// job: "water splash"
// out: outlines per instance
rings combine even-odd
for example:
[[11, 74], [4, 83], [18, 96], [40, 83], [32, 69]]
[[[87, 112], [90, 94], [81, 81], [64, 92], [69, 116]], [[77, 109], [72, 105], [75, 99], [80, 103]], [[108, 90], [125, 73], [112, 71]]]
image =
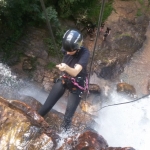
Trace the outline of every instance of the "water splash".
[[22, 80], [18, 80], [16, 75], [13, 75], [9, 67], [8, 66], [1, 63], [0, 64], [0, 84], [4, 86], [10, 86], [8, 87], [17, 86], [15, 85], [19, 83], [22, 82]]
[[14, 74], [12, 74], [11, 70], [7, 65], [0, 63], [0, 95], [5, 98], [8, 99], [15, 99], [19, 98], [18, 89], [19, 91], [20, 87], [24, 86], [25, 82], [24, 84], [23, 80], [16, 78], [18, 77]]
[[71, 140], [75, 142], [76, 143], [78, 138], [80, 135], [80, 133], [76, 130], [75, 132], [75, 130], [71, 128], [70, 130], [69, 128], [69, 130], [65, 132], [66, 131], [63, 131], [58, 134], [60, 138], [60, 141], [59, 139], [57, 149], [64, 145], [64, 147], [62, 147], [66, 150], [68, 150], [72, 149], [73, 145], [71, 144], [72, 145], [67, 144], [67, 140]]
[[[124, 147], [129, 146], [133, 147], [137, 150], [148, 150], [150, 146], [149, 140], [150, 138], [150, 110], [150, 102], [149, 104], [150, 96], [146, 98], [142, 99], [139, 101], [132, 103], [110, 107], [105, 108], [100, 111], [98, 119], [96, 119], [96, 121], [99, 125], [99, 129], [95, 129], [106, 139], [110, 146], [119, 147]], [[114, 91], [111, 95], [110, 103], [108, 104], [130, 101], [130, 99], [125, 98], [119, 95], [115, 92]]]

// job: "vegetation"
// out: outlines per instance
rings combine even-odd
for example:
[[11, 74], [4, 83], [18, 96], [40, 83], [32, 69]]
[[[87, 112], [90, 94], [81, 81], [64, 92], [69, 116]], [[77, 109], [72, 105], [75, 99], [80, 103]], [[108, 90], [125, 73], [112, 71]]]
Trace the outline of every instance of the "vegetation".
[[[14, 0], [0, 0], [0, 39], [1, 37], [0, 44], [0, 53], [3, 54], [3, 60], [5, 61], [10, 58], [18, 56], [19, 57], [22, 52], [21, 50], [16, 50], [14, 47], [19, 38], [23, 35], [25, 30], [27, 26], [41, 26], [45, 24], [46, 20], [45, 16], [44, 14], [39, 0], [20, 0], [22, 1]], [[97, 0], [54, 0], [48, 1], [50, 0], [44, 0], [46, 7], [46, 11], [48, 15], [48, 19], [51, 23], [53, 30], [54, 35], [57, 40], [57, 45], [60, 49], [61, 45], [62, 36], [67, 27], [62, 26], [60, 22], [61, 19], [70, 19], [75, 21], [76, 22], [82, 18], [83, 18], [88, 21], [93, 21], [91, 22], [97, 23], [99, 17], [99, 13], [101, 6], [101, 1]], [[110, 1], [106, 3], [104, 13], [103, 21], [107, 19], [107, 18], [110, 14], [113, 8], [112, 9], [112, 4], [113, 0], [110, 0]], [[45, 40], [49, 47], [49, 54], [53, 54], [54, 50], [56, 49], [53, 44], [52, 39], [48, 38], [50, 39], [45, 39]]]
[[49, 62], [47, 66], [48, 69], [53, 70], [51, 69], [55, 68], [56, 64], [52, 62]]
[[23, 33], [25, 27], [31, 23], [37, 23], [35, 22], [39, 21], [40, 15], [41, 9], [40, 11], [40, 6], [38, 0], [32, 0], [34, 1], [26, 0], [19, 1], [17, 0], [1, 0], [0, 3], [0, 29], [1, 27], [0, 34], [0, 38], [2, 39], [0, 42], [0, 52], [2, 52], [4, 61], [7, 59], [8, 59], [17, 55], [19, 55], [20, 52], [15, 50], [14, 51], [12, 50], [15, 44], [18, 39]]

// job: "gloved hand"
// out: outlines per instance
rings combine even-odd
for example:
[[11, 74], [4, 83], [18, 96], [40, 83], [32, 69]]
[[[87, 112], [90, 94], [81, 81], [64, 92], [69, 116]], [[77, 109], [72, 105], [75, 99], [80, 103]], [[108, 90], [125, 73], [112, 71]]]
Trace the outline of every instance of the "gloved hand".
[[69, 65], [64, 64], [66, 63], [62, 63], [58, 65], [55, 66], [61, 71], [66, 71], [66, 70], [68, 66]]

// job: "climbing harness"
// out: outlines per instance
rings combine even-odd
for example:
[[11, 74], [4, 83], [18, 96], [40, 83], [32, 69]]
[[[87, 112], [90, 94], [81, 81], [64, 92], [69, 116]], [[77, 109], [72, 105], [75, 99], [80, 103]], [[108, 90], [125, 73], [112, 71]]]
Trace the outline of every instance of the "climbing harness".
[[[85, 79], [82, 77], [75, 77], [75, 78], [65, 75], [64, 75], [60, 77], [62, 79], [62, 83], [65, 84], [67, 84], [67, 82], [71, 83], [75, 86], [84, 91], [88, 90], [88, 80], [87, 76]], [[83, 88], [80, 84], [79, 86], [80, 81], [83, 81], [84, 79], [84, 86]], [[72, 86], [69, 87], [68, 85], [68, 89], [72, 88]]]
[[[88, 90], [88, 78], [86, 76], [85, 82], [85, 86], [83, 87], [78, 84], [75, 79], [76, 78], [71, 78], [71, 82], [74, 83], [72, 84], [78, 87], [78, 88], [84, 91]], [[80, 78], [79, 76], [78, 78]]]

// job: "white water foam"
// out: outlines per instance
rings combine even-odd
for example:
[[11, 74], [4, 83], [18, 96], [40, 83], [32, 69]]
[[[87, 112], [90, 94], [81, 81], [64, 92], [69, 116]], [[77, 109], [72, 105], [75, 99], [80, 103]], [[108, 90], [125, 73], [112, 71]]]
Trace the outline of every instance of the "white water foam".
[[[108, 107], [103, 109], [99, 112], [99, 116], [97, 120], [96, 121], [99, 125], [99, 129], [95, 129], [108, 141], [109, 146], [118, 147], [125, 147], [130, 146], [136, 149], [137, 150], [149, 150], [150, 148], [150, 141], [149, 143], [150, 135], [150, 101], [150, 97], [148, 97], [132, 103], [127, 104], [114, 106], [112, 107]], [[117, 93], [113, 92], [111, 95], [111, 104], [129, 101], [128, 99], [118, 95]]]

